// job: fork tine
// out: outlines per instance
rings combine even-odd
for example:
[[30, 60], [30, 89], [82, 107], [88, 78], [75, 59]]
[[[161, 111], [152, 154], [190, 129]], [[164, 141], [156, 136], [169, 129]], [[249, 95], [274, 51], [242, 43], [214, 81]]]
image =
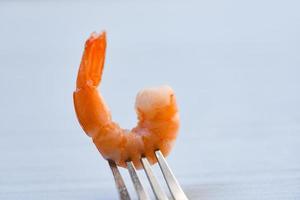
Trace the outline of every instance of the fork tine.
[[149, 198], [146, 192], [139, 179], [135, 168], [132, 162], [131, 161], [127, 161], [129, 162], [126, 162], [128, 170], [130, 175], [136, 191], [138, 196], [138, 199], [141, 200], [148, 200]]
[[109, 165], [113, 174], [117, 189], [118, 189], [119, 196], [120, 200], [129, 200], [131, 199], [128, 192], [122, 177], [114, 161], [108, 160]]
[[176, 200], [188, 200], [187, 196], [185, 194], [181, 188], [179, 184], [171, 170], [169, 166], [160, 150], [157, 150], [155, 153], [157, 159], [162, 172], [165, 179], [173, 197]]
[[159, 184], [151, 169], [149, 162], [147, 159], [147, 158], [144, 157], [140, 159], [143, 165], [144, 169], [144, 170], [150, 183], [152, 189], [155, 195], [158, 200], [168, 200], [168, 198], [166, 194], [164, 193]]

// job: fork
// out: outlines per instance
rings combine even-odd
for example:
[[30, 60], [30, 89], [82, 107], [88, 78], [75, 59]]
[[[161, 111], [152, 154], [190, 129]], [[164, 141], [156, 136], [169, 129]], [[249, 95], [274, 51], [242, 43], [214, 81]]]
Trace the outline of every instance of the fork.
[[[168, 187], [172, 196], [174, 200], [189, 200], [185, 194], [179, 184], [175, 176], [174, 175], [160, 150], [155, 151], [155, 155], [158, 161], [161, 170]], [[157, 180], [152, 170], [149, 162], [146, 157], [142, 157], [141, 161], [144, 170], [150, 183], [151, 187], [156, 199], [161, 200], [168, 200], [166, 193], [162, 189]], [[114, 161], [109, 160], [108, 162], [115, 180], [116, 186], [118, 190], [120, 200], [129, 200], [131, 199], [125, 184], [121, 175]], [[136, 171], [135, 167], [131, 161], [127, 161], [126, 164], [132, 181], [137, 194], [139, 200], [146, 200], [150, 199], [139, 178]]]

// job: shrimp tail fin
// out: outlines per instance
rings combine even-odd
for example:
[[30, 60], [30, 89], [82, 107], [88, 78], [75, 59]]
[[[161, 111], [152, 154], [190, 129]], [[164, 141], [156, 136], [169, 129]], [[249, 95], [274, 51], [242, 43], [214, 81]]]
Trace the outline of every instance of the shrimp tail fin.
[[111, 121], [111, 116], [109, 110], [97, 88], [101, 80], [103, 69], [105, 57], [106, 43], [106, 37], [105, 32], [100, 34], [92, 33], [89, 39], [86, 41], [85, 48], [80, 65], [77, 78], [76, 86], [76, 90], [73, 94], [74, 105], [77, 117], [82, 127], [87, 134], [92, 137], [96, 135], [99, 131], [99, 129]]
[[84, 51], [79, 69], [77, 78], [76, 87], [78, 89], [84, 88], [86, 86], [93, 86], [97, 87], [101, 81], [104, 64], [105, 59], [106, 43], [106, 33], [104, 32], [98, 34], [94, 32], [86, 42]]

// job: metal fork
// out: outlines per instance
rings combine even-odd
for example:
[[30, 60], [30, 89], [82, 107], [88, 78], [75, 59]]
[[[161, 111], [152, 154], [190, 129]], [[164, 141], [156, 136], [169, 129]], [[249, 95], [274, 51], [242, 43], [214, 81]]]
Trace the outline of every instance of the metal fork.
[[[179, 184], [167, 163], [163, 155], [160, 150], [155, 151], [155, 155], [158, 161], [161, 170], [168, 187], [172, 196], [174, 200], [187, 200], [187, 197], [181, 188]], [[142, 157], [141, 161], [144, 170], [150, 183], [151, 187], [156, 199], [161, 200], [168, 200], [166, 193], [162, 189], [157, 180], [146, 157]], [[118, 189], [119, 197], [122, 200], [129, 200], [131, 199], [122, 177], [114, 161], [109, 160], [108, 162], [113, 174], [117, 189]], [[127, 165], [128, 170], [138, 196], [139, 200], [146, 200], [150, 199], [139, 178], [138, 177], [136, 170], [132, 162], [128, 160]]]

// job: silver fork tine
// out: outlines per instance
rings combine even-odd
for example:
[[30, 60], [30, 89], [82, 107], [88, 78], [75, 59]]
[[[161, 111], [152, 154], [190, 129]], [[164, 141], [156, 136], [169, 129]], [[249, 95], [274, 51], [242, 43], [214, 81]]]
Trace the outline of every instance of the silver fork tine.
[[168, 200], [168, 198], [166, 194], [163, 191], [158, 183], [158, 182], [152, 171], [149, 163], [147, 159], [147, 158], [144, 157], [140, 159], [142, 163], [148, 179], [150, 183], [152, 189], [155, 195], [158, 200]]
[[176, 200], [188, 200], [187, 196], [185, 194], [181, 188], [179, 184], [171, 170], [166, 161], [163, 155], [160, 150], [157, 150], [155, 153], [157, 159], [162, 172], [165, 179], [173, 197]]
[[114, 161], [108, 160], [109, 165], [113, 174], [114, 178], [118, 191], [120, 200], [129, 200], [131, 199], [128, 192], [122, 177]]
[[127, 164], [128, 170], [130, 175], [136, 191], [138, 196], [139, 200], [148, 200], [149, 198], [142, 185], [139, 179], [135, 168], [132, 162], [130, 161], [126, 162]]

